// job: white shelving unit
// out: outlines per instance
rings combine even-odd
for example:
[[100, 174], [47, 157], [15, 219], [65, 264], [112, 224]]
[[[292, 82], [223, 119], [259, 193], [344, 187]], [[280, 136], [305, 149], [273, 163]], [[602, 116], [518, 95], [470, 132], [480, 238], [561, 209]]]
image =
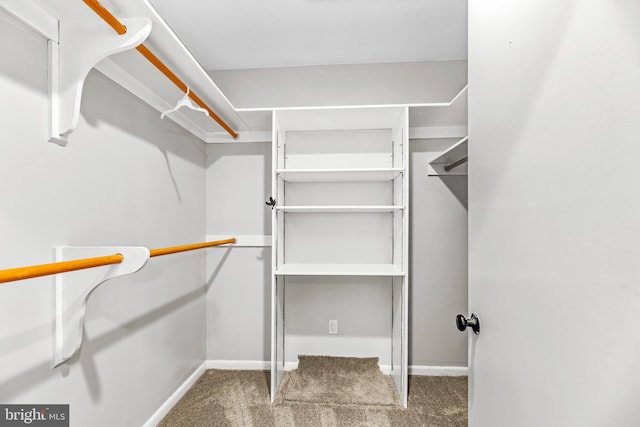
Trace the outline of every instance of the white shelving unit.
[[[361, 108], [275, 110], [273, 121], [273, 197], [276, 201], [272, 215], [273, 256], [272, 299], [272, 400], [275, 398], [285, 367], [295, 364], [298, 350], [301, 354], [316, 354], [317, 350], [327, 355], [365, 357], [377, 356], [391, 374], [403, 403], [406, 407], [407, 386], [408, 218], [408, 109], [404, 107], [369, 107]], [[350, 344], [340, 347], [340, 342], [357, 341], [347, 333], [320, 350], [326, 337], [309, 338], [304, 331], [306, 321], [315, 325], [330, 320], [322, 318], [327, 302], [318, 301], [318, 313], [313, 308], [313, 293], [306, 295], [306, 290], [332, 289], [332, 298], [360, 299], [356, 292], [366, 292], [368, 281], [373, 282], [388, 303], [373, 310], [378, 321], [383, 318], [388, 337], [357, 337], [363, 341], [362, 347]], [[284, 313], [297, 312], [291, 305], [302, 302], [296, 298], [287, 299], [284, 294], [290, 286], [294, 295], [305, 295], [302, 306], [310, 305], [305, 321], [287, 325], [290, 318]], [[296, 342], [293, 350], [286, 344]]]

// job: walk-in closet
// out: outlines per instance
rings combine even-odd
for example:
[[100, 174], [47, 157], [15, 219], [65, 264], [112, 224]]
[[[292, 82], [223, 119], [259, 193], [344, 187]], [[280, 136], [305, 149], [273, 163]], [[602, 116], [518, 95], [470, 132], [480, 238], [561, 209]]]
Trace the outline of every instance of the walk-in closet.
[[632, 372], [640, 347], [635, 318], [640, 306], [639, 149], [640, 119], [640, 5], [628, 0], [577, 2], [485, 0], [297, 0], [208, 2], [203, 0], [0, 0], [0, 362], [0, 426], [120, 427], [269, 426], [635, 426], [640, 412], [633, 399], [640, 391], [640, 382]]

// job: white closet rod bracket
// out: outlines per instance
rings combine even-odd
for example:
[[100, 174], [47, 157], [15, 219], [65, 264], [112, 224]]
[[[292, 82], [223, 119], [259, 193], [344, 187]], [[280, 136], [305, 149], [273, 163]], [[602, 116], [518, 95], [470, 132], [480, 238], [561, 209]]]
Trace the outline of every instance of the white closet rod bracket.
[[69, 360], [80, 348], [82, 341], [86, 305], [89, 295], [100, 285], [109, 279], [133, 273], [141, 269], [146, 263], [151, 255], [146, 247], [56, 247], [55, 252], [56, 261], [63, 261], [117, 254], [121, 254], [124, 258], [121, 263], [56, 275], [54, 288], [55, 302], [55, 333], [53, 367], [56, 367]]
[[49, 101], [50, 119], [48, 140], [62, 146], [67, 144], [69, 134], [76, 128], [79, 120], [82, 90], [86, 78], [90, 70], [99, 62], [110, 55], [134, 48], [143, 42], [151, 32], [151, 20], [147, 18], [123, 19], [123, 23], [127, 28], [127, 32], [122, 35], [115, 34], [112, 29], [95, 20], [79, 20], [59, 21], [58, 43], [52, 40], [48, 40], [49, 62]]

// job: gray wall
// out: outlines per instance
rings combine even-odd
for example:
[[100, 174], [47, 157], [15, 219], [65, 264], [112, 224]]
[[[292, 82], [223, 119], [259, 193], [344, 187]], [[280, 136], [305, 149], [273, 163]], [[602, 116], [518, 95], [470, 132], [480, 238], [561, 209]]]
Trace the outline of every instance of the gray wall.
[[467, 366], [467, 336], [456, 329], [454, 321], [456, 314], [467, 312], [467, 176], [427, 176], [427, 163], [457, 140], [410, 140], [411, 169], [410, 182], [411, 205], [410, 220], [410, 328], [410, 364], [433, 366]]
[[[467, 366], [467, 339], [455, 327], [454, 318], [457, 313], [467, 313], [467, 242], [466, 177], [427, 177], [427, 163], [454, 140], [412, 140], [410, 145], [411, 165], [411, 267], [410, 340], [409, 363], [413, 365], [442, 366]], [[209, 250], [207, 274], [209, 279], [207, 299], [207, 358], [214, 360], [270, 361], [270, 248], [239, 248]], [[216, 144], [207, 146], [207, 233], [216, 235], [251, 234], [270, 234], [270, 211], [263, 203], [271, 194], [271, 143], [254, 143], [250, 144]], [[374, 318], [377, 313], [368, 313]]]
[[[411, 261], [410, 364], [436, 366], [467, 366], [467, 339], [455, 329], [454, 315], [467, 312], [467, 246], [466, 177], [427, 177], [427, 162], [455, 141], [451, 140], [411, 141]], [[236, 107], [249, 108], [443, 102], [450, 102], [467, 83], [467, 61], [441, 61], [435, 62], [294, 67], [267, 69], [210, 71], [212, 77]], [[210, 359], [269, 360], [270, 248], [234, 248], [225, 253], [216, 250], [210, 251], [208, 271], [211, 284], [208, 293], [207, 355]], [[250, 234], [270, 234], [270, 212], [264, 208], [264, 202], [271, 194], [270, 184], [271, 152], [270, 143], [208, 146], [207, 181], [207, 234], [219, 235], [227, 233]]]
[[[84, 90], [80, 122], [66, 149], [47, 142], [47, 41], [27, 31], [18, 28], [1, 16], [0, 25], [0, 127], [3, 135], [0, 147], [0, 193], [3, 197], [0, 212], [0, 269], [51, 262], [52, 248], [61, 245], [138, 245], [153, 248], [203, 240], [205, 228], [205, 170], [204, 145], [171, 122], [159, 120], [159, 114], [98, 73], [90, 72]], [[80, 354], [67, 365], [52, 370], [52, 277], [3, 284], [0, 288], [0, 403], [70, 403], [71, 426], [141, 426], [205, 359], [204, 252], [193, 252], [152, 259], [139, 273], [107, 282], [90, 295], [84, 341]]]
[[311, 106], [368, 105], [387, 104], [438, 103], [451, 101], [456, 94], [467, 84], [467, 61], [432, 61], [429, 62], [317, 66], [209, 71], [210, 75], [236, 108], [265, 108]]
[[[271, 247], [237, 247], [233, 248], [215, 248], [208, 251], [207, 268], [207, 356], [209, 360], [241, 360], [270, 361], [270, 349]], [[239, 144], [211, 144], [207, 146], [206, 190], [207, 194], [207, 234], [231, 236], [242, 235], [271, 235], [271, 211], [264, 203], [271, 194], [271, 143], [244, 143]]]
[[551, 0], [469, 2], [469, 136], [470, 176], [469, 223], [469, 308], [479, 314], [483, 328], [479, 337], [471, 337], [471, 359], [469, 425], [474, 427], [511, 426], [611, 426], [630, 427], [640, 425], [638, 358], [640, 354], [640, 334], [637, 321], [640, 305], [640, 89], [640, 1], [601, 0], [560, 2]]

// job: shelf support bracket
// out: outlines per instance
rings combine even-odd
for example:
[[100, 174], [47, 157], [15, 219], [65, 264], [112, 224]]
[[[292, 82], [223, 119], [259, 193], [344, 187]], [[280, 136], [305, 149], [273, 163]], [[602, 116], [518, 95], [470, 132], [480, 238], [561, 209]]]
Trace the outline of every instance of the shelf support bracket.
[[76, 127], [79, 120], [82, 90], [86, 78], [90, 70], [103, 59], [111, 55], [134, 48], [143, 42], [151, 32], [151, 22], [149, 18], [122, 19], [127, 29], [126, 33], [122, 35], [115, 34], [111, 28], [93, 20], [72, 20], [59, 22], [59, 28], [58, 41], [48, 40], [49, 64], [49, 104], [50, 118], [48, 140], [62, 146], [67, 144], [69, 135]]
[[53, 366], [54, 368], [71, 359], [81, 347], [87, 301], [91, 293], [104, 282], [113, 278], [133, 273], [141, 269], [146, 263], [151, 255], [146, 247], [56, 247], [55, 252], [56, 261], [62, 261], [116, 254], [120, 254], [124, 256], [122, 263], [82, 270], [56, 275], [54, 288], [55, 304], [55, 329]]

